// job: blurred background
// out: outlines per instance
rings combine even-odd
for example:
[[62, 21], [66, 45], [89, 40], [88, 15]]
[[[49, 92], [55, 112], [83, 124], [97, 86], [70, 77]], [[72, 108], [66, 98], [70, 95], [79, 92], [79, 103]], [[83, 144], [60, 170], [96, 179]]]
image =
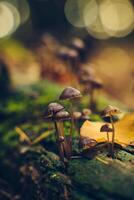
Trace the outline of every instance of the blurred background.
[[87, 85], [87, 80], [93, 76], [103, 84], [104, 94], [111, 98], [115, 98], [124, 104], [130, 109], [134, 109], [134, 105], [133, 101], [134, 97], [134, 1], [128, 0], [43, 0], [0, 0], [0, 90], [0, 98], [5, 99], [9, 93], [19, 87], [35, 83], [41, 80], [48, 80], [63, 85], [72, 85], [82, 89], [86, 92]]

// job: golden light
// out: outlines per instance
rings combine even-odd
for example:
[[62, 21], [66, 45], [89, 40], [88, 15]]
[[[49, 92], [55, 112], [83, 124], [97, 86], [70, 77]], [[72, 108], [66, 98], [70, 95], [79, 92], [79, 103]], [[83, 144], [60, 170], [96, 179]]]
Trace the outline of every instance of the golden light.
[[16, 30], [20, 23], [20, 16], [18, 11], [15, 6], [14, 6], [8, 2], [3, 1], [1, 2], [0, 3], [0, 38], [7, 36], [11, 34]]
[[85, 27], [84, 18], [83, 20], [83, 15], [85, 7], [89, 2], [91, 0], [67, 0], [65, 4], [65, 10], [64, 8], [65, 14], [65, 15], [67, 19], [73, 26], [78, 27]]
[[96, 20], [98, 16], [99, 8], [97, 3], [96, 0], [90, 0], [87, 5], [86, 5], [84, 10], [83, 15], [85, 26], [88, 26], [93, 24]]
[[[97, 39], [108, 39], [110, 37], [109, 34], [107, 34], [103, 27], [103, 26], [99, 17], [98, 15], [96, 19], [90, 26], [88, 24], [86, 28], [88, 32], [92, 37], [93, 37]], [[88, 22], [88, 20], [87, 22], [85, 18], [85, 24], [89, 23]]]
[[122, 37], [127, 35], [133, 30], [134, 26], [134, 10], [132, 5], [130, 1], [128, 0], [105, 0], [100, 3], [100, 16], [102, 24], [105, 30], [109, 35], [117, 37]]
[[19, 0], [18, 0], [16, 4], [18, 10], [20, 15], [21, 20], [21, 24], [25, 23], [28, 19], [30, 15], [30, 9], [28, 4], [26, 0], [21, 1]]

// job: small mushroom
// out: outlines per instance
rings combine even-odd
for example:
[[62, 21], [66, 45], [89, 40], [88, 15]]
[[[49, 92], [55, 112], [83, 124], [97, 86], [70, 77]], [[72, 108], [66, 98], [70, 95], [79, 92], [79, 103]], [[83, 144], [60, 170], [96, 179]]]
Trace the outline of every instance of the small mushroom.
[[70, 120], [70, 115], [67, 111], [63, 110], [60, 111], [55, 114], [55, 119], [57, 123], [57, 125], [59, 132], [59, 137], [58, 135], [59, 139], [58, 137], [59, 142], [62, 147], [62, 150], [63, 148], [65, 154], [68, 159], [71, 157], [71, 153], [70, 144], [68, 144], [66, 139], [65, 137], [64, 130], [63, 121], [68, 120]]
[[80, 147], [84, 149], [89, 149], [97, 145], [97, 141], [91, 138], [87, 137], [82, 137], [81, 135], [80, 142]]
[[77, 50], [67, 47], [64, 47], [64, 46], [60, 48], [58, 54], [58, 55], [61, 59], [67, 63], [70, 68], [71, 72], [72, 71], [76, 70], [77, 66], [78, 64], [79, 66], [79, 55], [77, 51]]
[[86, 108], [84, 110], [83, 108], [82, 115], [85, 116], [89, 116], [92, 112], [90, 109]]
[[77, 50], [79, 53], [81, 61], [84, 61], [86, 54], [85, 56], [86, 52], [86, 48], [85, 43], [81, 38], [76, 37], [72, 39], [71, 42], [71, 47]]
[[52, 103], [50, 103], [47, 107], [46, 113], [44, 114], [48, 115], [52, 115], [55, 114], [60, 111], [63, 110], [64, 110], [64, 108], [61, 104], [54, 102]]
[[102, 115], [102, 117], [109, 117], [110, 118], [110, 122], [112, 126], [112, 134], [113, 132], [112, 137], [112, 145], [111, 152], [111, 156], [114, 157], [114, 148], [115, 134], [115, 129], [113, 120], [113, 116], [116, 115], [120, 114], [121, 113], [119, 109], [118, 108], [114, 106], [109, 105], [103, 110]]
[[77, 99], [82, 97], [81, 92], [78, 90], [72, 87], [68, 87], [64, 89], [59, 98], [59, 100], [69, 100], [70, 102], [71, 107], [70, 109], [71, 123], [70, 132], [70, 136], [72, 139], [72, 135], [74, 124], [73, 109], [73, 102], [71, 101], [75, 101]]
[[59, 138], [60, 134], [57, 122], [55, 117], [56, 113], [60, 112], [60, 111], [64, 110], [64, 108], [61, 104], [54, 102], [52, 103], [50, 103], [47, 107], [47, 109], [45, 113], [47, 118], [49, 118], [54, 122], [55, 128], [56, 132], [55, 130], [57, 145], [58, 143], [58, 147], [60, 158], [63, 162], [64, 160], [64, 151], [62, 146], [59, 141]]
[[59, 98], [59, 100], [69, 100], [76, 99], [82, 97], [81, 92], [78, 90], [72, 87], [68, 87], [64, 89]]
[[90, 106], [92, 109], [93, 111], [95, 108], [95, 99], [94, 94], [95, 90], [100, 90], [103, 86], [103, 84], [101, 80], [100, 79], [96, 79], [94, 78], [89, 81], [90, 87], [90, 97], [91, 95], [90, 102]]
[[102, 125], [102, 126], [100, 130], [100, 132], [106, 132], [107, 133], [107, 137], [108, 147], [108, 153], [110, 148], [109, 147], [109, 141], [110, 143], [109, 138], [109, 133], [112, 132], [113, 132], [113, 128], [110, 127], [109, 124], [106, 124]]

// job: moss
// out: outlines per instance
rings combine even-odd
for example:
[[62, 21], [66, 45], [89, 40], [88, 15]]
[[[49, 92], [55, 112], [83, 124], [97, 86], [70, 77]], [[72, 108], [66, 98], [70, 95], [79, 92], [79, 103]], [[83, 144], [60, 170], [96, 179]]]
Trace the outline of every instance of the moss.
[[[133, 195], [134, 179], [133, 174], [134, 170], [131, 166], [131, 170], [127, 170], [127, 173], [126, 171], [126, 167], [124, 167], [119, 162], [117, 165], [116, 161], [110, 162], [108, 165], [99, 161], [95, 159], [91, 160], [81, 159], [83, 160], [74, 160], [70, 162], [69, 171], [69, 173], [72, 179], [74, 184], [78, 191], [81, 191], [90, 196], [94, 198], [105, 199], [128, 199], [133, 199]], [[103, 197], [105, 196], [106, 198]]]
[[129, 161], [134, 162], [134, 155], [132, 155], [132, 154], [122, 150], [121, 150], [117, 152], [116, 157], [117, 158], [122, 161], [124, 162], [128, 162]]

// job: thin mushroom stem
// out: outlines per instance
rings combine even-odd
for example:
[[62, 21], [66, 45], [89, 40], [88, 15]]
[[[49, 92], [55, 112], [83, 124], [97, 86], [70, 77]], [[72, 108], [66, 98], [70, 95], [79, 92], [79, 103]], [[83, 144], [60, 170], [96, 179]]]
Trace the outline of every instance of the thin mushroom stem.
[[64, 132], [64, 127], [63, 122], [59, 122], [60, 133], [61, 134], [59, 135], [64, 137], [64, 141], [60, 144], [63, 146], [64, 152], [68, 160], [71, 156], [71, 154], [69, 146], [67, 143], [66, 138]]
[[112, 138], [112, 145], [111, 152], [113, 158], [114, 155], [114, 147], [115, 133], [115, 129], [112, 117], [112, 115], [110, 115], [110, 120], [112, 127], [113, 131]]
[[54, 122], [56, 133], [55, 131], [56, 135], [56, 139], [58, 148], [59, 154], [61, 161], [64, 161], [64, 151], [62, 146], [59, 140], [60, 140], [59, 136], [60, 138], [58, 127], [56, 120], [54, 120]]
[[70, 145], [69, 143], [70, 147], [70, 151], [72, 152], [72, 139], [73, 133], [74, 123], [73, 110], [73, 106], [71, 101], [70, 106], [70, 112], [71, 120], [70, 133], [69, 138], [70, 136]]
[[90, 98], [90, 108], [93, 109], [94, 109], [94, 89], [95, 88], [91, 87]]

